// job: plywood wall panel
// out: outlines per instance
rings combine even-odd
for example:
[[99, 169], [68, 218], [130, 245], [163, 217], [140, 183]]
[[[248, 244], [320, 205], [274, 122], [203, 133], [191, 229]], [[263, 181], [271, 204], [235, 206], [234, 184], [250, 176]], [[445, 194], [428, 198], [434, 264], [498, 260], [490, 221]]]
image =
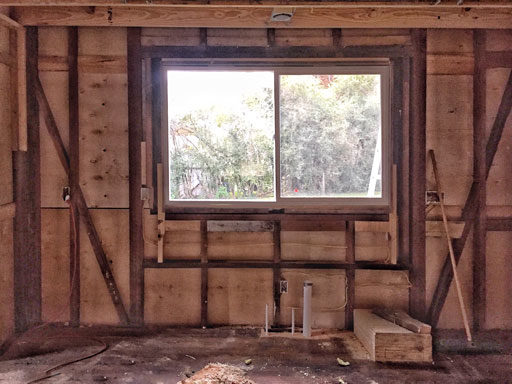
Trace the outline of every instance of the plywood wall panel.
[[487, 282], [486, 287], [487, 293], [486, 297], [487, 301], [485, 329], [512, 329], [512, 307], [510, 303], [512, 295], [512, 286], [510, 283], [510, 277], [512, 274], [512, 264], [510, 261], [512, 258], [512, 251], [510, 245], [512, 242], [512, 232], [487, 232], [487, 251], [486, 276]]
[[[447, 205], [464, 205], [472, 181], [473, 163], [473, 153], [472, 101], [473, 97], [472, 92], [473, 81], [472, 76], [446, 76], [436, 75], [427, 77], [427, 149], [434, 149], [438, 165], [440, 181], [445, 193], [445, 201]], [[430, 161], [427, 161], [427, 188], [433, 188], [434, 182]]]
[[[511, 160], [512, 156], [512, 115], [509, 115], [493, 163], [491, 167], [487, 183], [487, 205], [512, 205], [512, 164]], [[497, 114], [506, 83], [510, 74], [511, 70], [503, 68], [492, 69], [487, 71], [487, 100], [486, 104], [487, 118], [487, 133], [489, 134]]]
[[186, 325], [191, 326], [196, 326], [200, 325], [201, 319], [201, 269], [145, 269], [145, 306], [144, 319], [146, 324]]
[[484, 33], [486, 33], [486, 50], [491, 51], [512, 51], [512, 30], [508, 29], [498, 29], [496, 30], [488, 30]]
[[109, 28], [79, 27], [79, 56], [94, 55], [100, 55], [104, 54], [126, 56], [127, 54], [126, 36], [127, 36], [126, 28], [115, 27]]
[[409, 293], [410, 282], [406, 271], [384, 271], [362, 270], [357, 270], [355, 276], [355, 303], [354, 308], [369, 309], [376, 307], [382, 307], [402, 309], [408, 311]]
[[115, 208], [128, 208], [128, 203], [128, 127], [127, 116], [128, 112], [127, 97], [127, 78], [125, 74], [106, 74], [80, 73], [79, 77], [80, 119], [80, 184], [83, 190], [86, 201], [90, 207]]
[[38, 37], [39, 43], [38, 52], [39, 56], [56, 56], [60, 57], [67, 56], [68, 44], [68, 27], [38, 27]]
[[281, 274], [283, 279], [288, 281], [288, 293], [281, 294], [281, 323], [285, 325], [291, 325], [291, 315], [292, 307], [297, 308], [295, 312], [295, 325], [302, 325], [303, 291], [303, 285], [305, 281], [309, 281], [313, 283], [312, 294], [312, 328], [327, 328], [331, 329], [344, 327], [344, 323], [345, 317], [344, 313], [346, 301], [346, 292], [345, 271], [296, 270], [288, 269], [284, 269]]
[[[168, 221], [166, 224], [167, 230], [164, 239], [164, 259], [174, 260], [181, 259], [199, 259], [201, 250], [201, 235], [199, 226], [199, 222], [190, 221], [182, 222], [176, 222]], [[144, 253], [147, 258], [156, 259], [158, 251], [157, 246], [157, 220], [156, 215], [150, 215], [145, 209], [144, 218]]]
[[141, 44], [145, 46], [196, 46], [200, 44], [200, 37], [199, 28], [142, 28]]
[[329, 29], [276, 29], [275, 34], [275, 44], [278, 46], [331, 46], [333, 42], [332, 35], [332, 31]]
[[273, 257], [273, 234], [270, 232], [208, 232], [208, 258], [212, 260], [225, 259], [252, 260], [271, 260]]
[[343, 47], [354, 46], [365, 46], [388, 45], [410, 45], [411, 43], [410, 33], [408, 29], [342, 29], [341, 44]]
[[[448, 255], [448, 249], [445, 237], [438, 238], [428, 237], [426, 245], [427, 251], [426, 269], [427, 273], [426, 290], [427, 306], [430, 305], [434, 291], [437, 285], [441, 269], [445, 260]], [[462, 288], [463, 296], [465, 301], [470, 323], [471, 323], [472, 313], [472, 238], [471, 235], [467, 241], [457, 269]], [[439, 321], [438, 327], [442, 329], [463, 329], [462, 317], [454, 284], [452, 281]]]
[[282, 260], [303, 260], [346, 261], [345, 232], [341, 231], [315, 232], [316, 231], [285, 231], [281, 233], [281, 256]]
[[[66, 207], [67, 205], [62, 199], [62, 191], [64, 187], [69, 186], [69, 180], [59, 159], [52, 140], [48, 133], [43, 116], [39, 116], [42, 128], [40, 134], [41, 184], [41, 206], [50, 208], [55, 207]], [[42, 84], [56, 122], [65, 147], [68, 149], [68, 128], [69, 124], [68, 103], [68, 72], [44, 71], [39, 74]]]
[[427, 32], [427, 54], [436, 53], [473, 53], [473, 31], [468, 29], [429, 29]]
[[69, 243], [70, 218], [69, 215], [69, 210], [59, 209], [42, 209], [41, 216], [41, 264], [42, 294], [42, 320], [46, 322], [64, 322], [69, 320], [70, 277], [69, 264], [70, 266]]
[[[127, 310], [129, 306], [129, 213], [127, 209], [100, 209], [91, 211], [92, 218], [97, 230], [122, 298]], [[81, 272], [80, 276], [81, 284], [81, 322], [88, 324], [118, 324], [119, 320], [96, 259], [86, 233], [84, 226], [81, 226], [80, 242], [81, 246]]]
[[220, 29], [212, 28], [207, 30], [207, 44], [210, 46], [267, 46], [267, 29]]
[[272, 269], [211, 269], [208, 273], [208, 318], [209, 324], [216, 325], [223, 325], [227, 324], [236, 325], [263, 325], [265, 321], [265, 304], [269, 305], [270, 313], [272, 313], [273, 298], [272, 283]]

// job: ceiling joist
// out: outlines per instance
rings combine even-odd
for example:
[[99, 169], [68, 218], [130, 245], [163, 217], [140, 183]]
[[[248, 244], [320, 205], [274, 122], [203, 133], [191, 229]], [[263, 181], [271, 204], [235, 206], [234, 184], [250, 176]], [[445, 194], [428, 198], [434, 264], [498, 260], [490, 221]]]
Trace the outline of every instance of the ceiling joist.
[[[290, 22], [276, 22], [270, 20], [271, 8], [242, 6], [232, 7], [189, 7], [185, 6], [165, 7], [147, 5], [135, 7], [130, 6], [116, 7], [14, 7], [15, 20], [24, 25], [37, 26], [51, 25], [56, 26], [111, 26], [134, 27], [198, 27], [221, 28], [501, 28], [512, 28], [512, 8], [502, 8], [440, 7], [432, 6], [420, 8], [409, 7], [393, 8], [360, 7], [356, 6], [340, 8], [319, 7], [311, 8], [296, 8]], [[96, 0], [88, 0], [90, 4]]]

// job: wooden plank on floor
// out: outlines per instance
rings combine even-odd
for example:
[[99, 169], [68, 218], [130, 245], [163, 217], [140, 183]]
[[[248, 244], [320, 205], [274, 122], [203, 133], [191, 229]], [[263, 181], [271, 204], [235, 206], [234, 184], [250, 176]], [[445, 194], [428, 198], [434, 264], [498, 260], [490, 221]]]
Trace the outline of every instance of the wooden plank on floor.
[[368, 351], [370, 355], [371, 360], [381, 362], [417, 362], [428, 363], [432, 362], [432, 338], [430, 334], [424, 334], [414, 333], [393, 323], [373, 314], [371, 310], [357, 309], [354, 312], [354, 333]]

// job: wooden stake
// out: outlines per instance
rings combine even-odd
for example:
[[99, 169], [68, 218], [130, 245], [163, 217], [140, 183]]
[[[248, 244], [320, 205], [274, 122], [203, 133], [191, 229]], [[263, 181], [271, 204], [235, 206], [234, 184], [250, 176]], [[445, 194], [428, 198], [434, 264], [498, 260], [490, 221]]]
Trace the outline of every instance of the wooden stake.
[[457, 271], [457, 264], [454, 253], [452, 241], [450, 235], [448, 223], [444, 207], [444, 198], [439, 180], [436, 160], [435, 155], [433, 150], [429, 150], [429, 155], [431, 159], [436, 187], [439, 197], [441, 210], [445, 232], [449, 250], [449, 252], [458, 299], [461, 311], [465, 329], [468, 342], [472, 342], [472, 337], [467, 316], [467, 315]]

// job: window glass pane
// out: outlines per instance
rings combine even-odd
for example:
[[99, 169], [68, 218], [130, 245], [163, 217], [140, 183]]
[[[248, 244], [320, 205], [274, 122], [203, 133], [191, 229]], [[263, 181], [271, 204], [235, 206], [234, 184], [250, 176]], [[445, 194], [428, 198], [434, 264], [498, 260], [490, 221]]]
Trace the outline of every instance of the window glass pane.
[[344, 197], [348, 198], [361, 197], [377, 198], [382, 196], [381, 176], [381, 106], [380, 75], [280, 75], [280, 143], [281, 197]]
[[174, 70], [168, 71], [169, 145], [169, 199], [175, 200], [275, 200], [274, 185], [274, 76], [272, 71], [227, 71]]

